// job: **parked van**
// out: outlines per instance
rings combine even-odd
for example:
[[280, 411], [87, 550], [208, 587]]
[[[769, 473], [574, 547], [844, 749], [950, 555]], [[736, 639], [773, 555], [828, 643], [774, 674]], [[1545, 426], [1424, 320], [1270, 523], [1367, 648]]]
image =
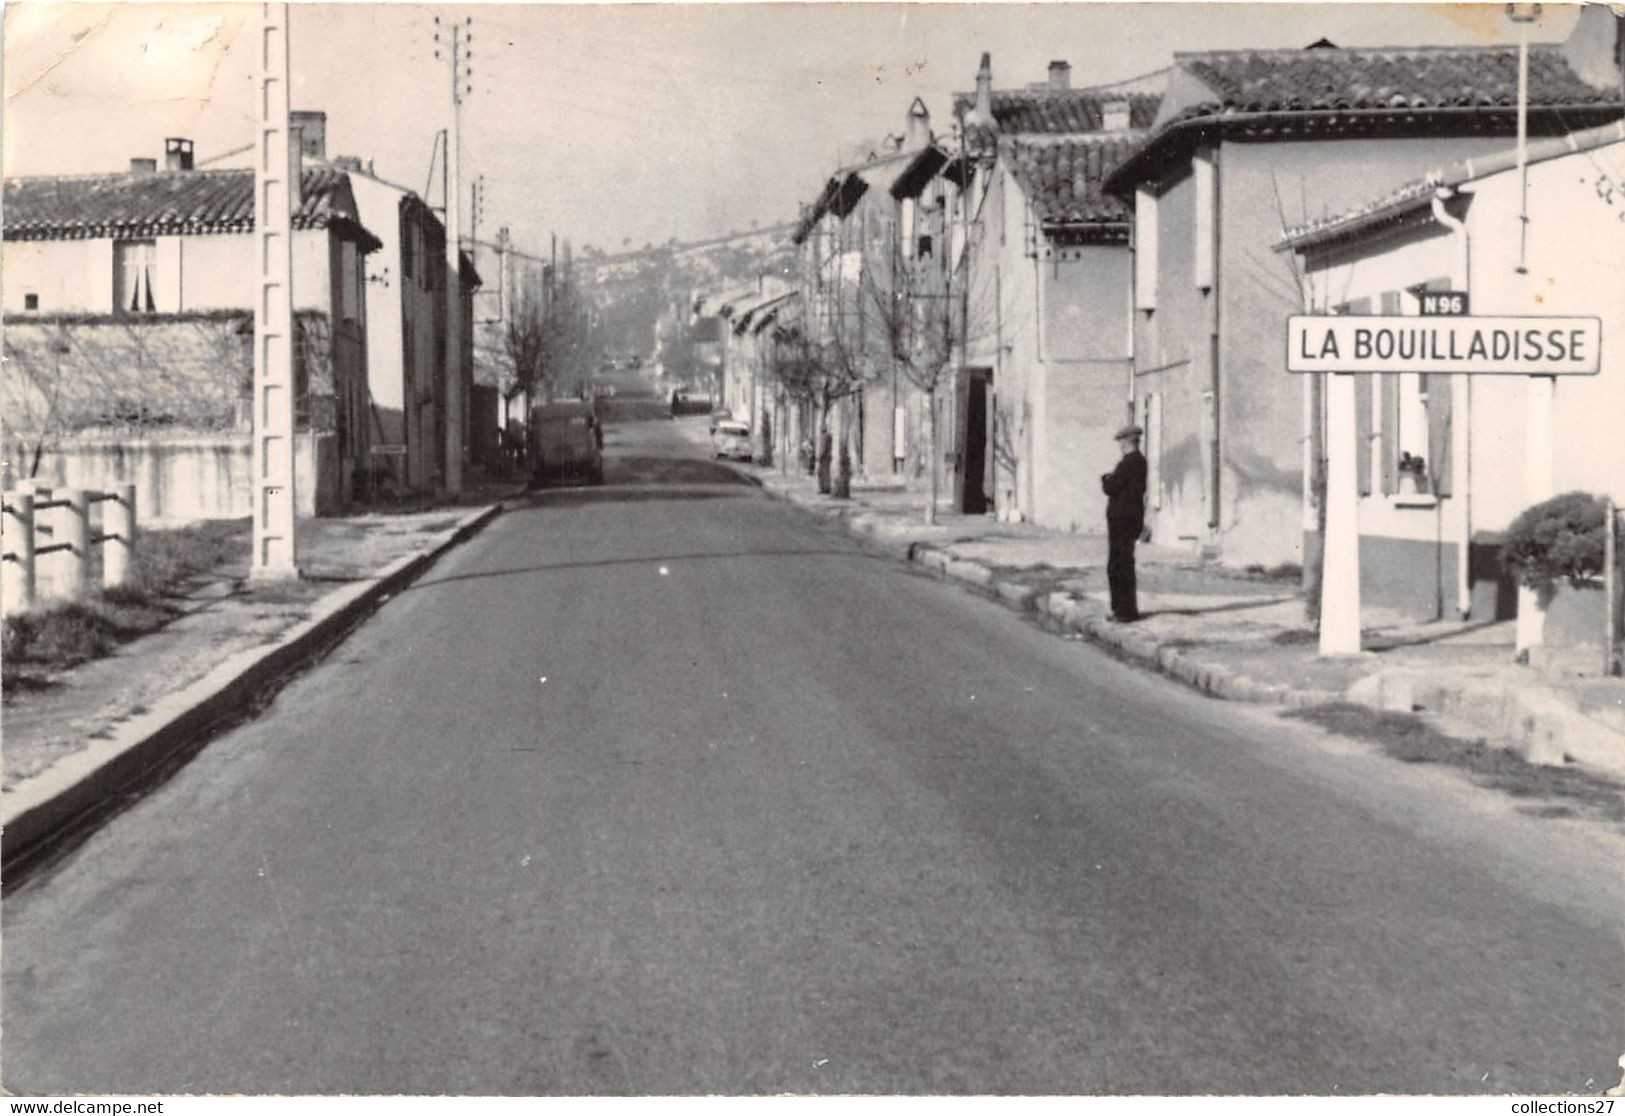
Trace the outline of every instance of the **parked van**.
[[537, 404], [532, 407], [530, 424], [532, 481], [539, 485], [560, 477], [577, 477], [594, 484], [603, 483], [602, 438], [598, 417], [589, 402], [571, 400]]

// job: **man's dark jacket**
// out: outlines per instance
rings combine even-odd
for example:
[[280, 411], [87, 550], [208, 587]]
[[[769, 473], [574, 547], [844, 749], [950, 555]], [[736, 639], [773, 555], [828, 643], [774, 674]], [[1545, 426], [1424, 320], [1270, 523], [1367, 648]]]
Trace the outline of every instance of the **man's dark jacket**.
[[1114, 471], [1101, 477], [1103, 490], [1108, 497], [1107, 518], [1109, 525], [1119, 526], [1137, 535], [1144, 527], [1144, 501], [1147, 479], [1147, 460], [1140, 451], [1134, 450], [1122, 456]]

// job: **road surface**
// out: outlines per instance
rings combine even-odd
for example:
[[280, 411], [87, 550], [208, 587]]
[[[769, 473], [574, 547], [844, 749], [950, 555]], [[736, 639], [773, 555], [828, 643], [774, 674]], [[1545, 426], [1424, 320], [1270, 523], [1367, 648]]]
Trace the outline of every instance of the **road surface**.
[[449, 555], [250, 722], [219, 738], [173, 778], [5, 899], [3, 1083], [12, 1092], [457, 1094], [1598, 1092], [1616, 1082], [1625, 1033], [1619, 836], [1600, 826], [1522, 815], [1513, 800], [1258, 712], [1206, 700], [876, 555], [708, 462], [665, 422], [611, 427], [606, 488], [543, 492]]

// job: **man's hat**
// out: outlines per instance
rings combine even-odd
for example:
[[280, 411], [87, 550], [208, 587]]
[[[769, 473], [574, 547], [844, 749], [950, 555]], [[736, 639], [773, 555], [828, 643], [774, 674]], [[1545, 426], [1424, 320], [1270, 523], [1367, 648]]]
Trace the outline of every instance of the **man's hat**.
[[1119, 441], [1130, 438], [1139, 438], [1143, 435], [1143, 431], [1142, 427], [1131, 423], [1120, 428], [1114, 436], [1114, 441]]

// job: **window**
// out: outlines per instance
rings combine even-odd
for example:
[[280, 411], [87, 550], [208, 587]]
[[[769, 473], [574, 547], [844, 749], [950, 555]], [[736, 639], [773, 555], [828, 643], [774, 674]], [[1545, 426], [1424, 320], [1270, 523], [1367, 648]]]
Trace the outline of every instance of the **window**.
[[1136, 193], [1134, 223], [1135, 305], [1138, 310], [1151, 311], [1156, 307], [1156, 288], [1158, 261], [1157, 197], [1148, 187], [1140, 186]]
[[35, 311], [39, 309], [39, 297], [37, 293], [31, 292], [24, 293], [24, 309], [30, 311]]
[[1397, 376], [1397, 430], [1396, 447], [1401, 465], [1408, 460], [1421, 461], [1420, 469], [1425, 469], [1429, 455], [1427, 417], [1427, 396], [1423, 376], [1409, 371]]
[[1216, 194], [1215, 168], [1211, 153], [1203, 152], [1193, 159], [1194, 217], [1193, 273], [1195, 286], [1202, 291], [1210, 290], [1214, 285], [1214, 233]]
[[115, 288], [114, 306], [120, 313], [153, 313], [156, 309], [153, 289], [156, 254], [156, 245], [154, 240], [121, 241], [114, 245]]

